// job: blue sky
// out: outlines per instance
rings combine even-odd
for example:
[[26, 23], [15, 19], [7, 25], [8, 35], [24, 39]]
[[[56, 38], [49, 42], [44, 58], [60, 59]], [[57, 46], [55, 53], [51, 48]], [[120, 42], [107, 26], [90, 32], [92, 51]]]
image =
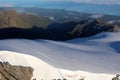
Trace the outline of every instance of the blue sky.
[[54, 3], [65, 3], [63, 2], [70, 3], [72, 2], [77, 3], [88, 3], [101, 4], [119, 4], [120, 6], [120, 0], [0, 0], [0, 6], [10, 6], [8, 7], [13, 6], [21, 5], [26, 6], [32, 6], [36, 4], [41, 4]]

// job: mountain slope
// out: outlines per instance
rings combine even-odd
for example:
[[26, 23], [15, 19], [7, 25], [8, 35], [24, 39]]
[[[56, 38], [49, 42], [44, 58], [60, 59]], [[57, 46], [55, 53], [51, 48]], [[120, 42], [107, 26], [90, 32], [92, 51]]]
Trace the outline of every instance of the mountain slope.
[[0, 28], [14, 27], [18, 27], [22, 26], [20, 27], [30, 26], [26, 21], [22, 20], [22, 19], [21, 15], [16, 13], [15, 11], [11, 10], [1, 10], [0, 13]]
[[91, 36], [92, 36], [100, 32], [108, 32], [119, 31], [120, 29], [120, 27], [114, 24], [111, 24], [105, 21], [99, 19], [95, 19], [93, 20], [87, 20], [82, 22], [82, 21], [75, 27], [73, 31], [70, 32], [71, 34], [75, 36], [80, 37], [80, 36], [83, 37], [88, 36], [86, 37]]
[[38, 27], [45, 28], [52, 22], [49, 18], [36, 16], [37, 15], [25, 14], [19, 13], [13, 10], [0, 10], [0, 28], [8, 28], [12, 27], [19, 28], [27, 28]]
[[[0, 29], [0, 39], [18, 38], [33, 39], [41, 39], [58, 40], [66, 40], [73, 39], [79, 37], [87, 37], [95, 35], [101, 32], [108, 32], [119, 31], [120, 29], [120, 27], [116, 25], [107, 23], [107, 22], [97, 19], [89, 20], [85, 20], [78, 22], [74, 22], [58, 23], [52, 23], [49, 25], [47, 23], [45, 20], [40, 18], [36, 16], [37, 17], [36, 19], [34, 15], [29, 15], [31, 16], [26, 15], [23, 20], [29, 21], [31, 23], [29, 24], [35, 25], [32, 27], [30, 29], [30, 25], [28, 29], [27, 26], [25, 28], [19, 27], [20, 28], [16, 27], [7, 27], [9, 28]], [[41, 21], [42, 19], [44, 23], [42, 24], [38, 21]], [[38, 25], [38, 24], [40, 25], [38, 26], [43, 25], [42, 27], [35, 26], [36, 25]], [[46, 25], [47, 25], [49, 26], [44, 27]], [[17, 21], [12, 21], [15, 22]]]
[[13, 65], [17, 65], [28, 66], [29, 67], [30, 66], [34, 69], [33, 78], [36, 78], [38, 80], [45, 79], [46, 80], [50, 79], [51, 80], [55, 77], [57, 78], [61, 78], [57, 70], [58, 69], [56, 69], [53, 67], [49, 65], [43, 61], [39, 59], [32, 56], [27, 55], [20, 53], [13, 52], [7, 51], [0, 51], [0, 61], [3, 62], [8, 62]]
[[[104, 80], [108, 80], [112, 78], [114, 76], [110, 74], [99, 74], [87, 72], [81, 71], [73, 71], [61, 69], [56, 68], [49, 65], [45, 62], [40, 59], [34, 57], [29, 55], [27, 55], [20, 53], [13, 52], [7, 51], [0, 51], [0, 61], [5, 62], [7, 61], [8, 62], [13, 65], [18, 65], [16, 66], [20, 65], [25, 66], [30, 66], [34, 68], [33, 78], [31, 79], [41, 80], [41, 79], [45, 80], [60, 79], [76, 80], [84, 78], [87, 80], [102, 80], [100, 79]], [[17, 57], [17, 61], [16, 59]]]

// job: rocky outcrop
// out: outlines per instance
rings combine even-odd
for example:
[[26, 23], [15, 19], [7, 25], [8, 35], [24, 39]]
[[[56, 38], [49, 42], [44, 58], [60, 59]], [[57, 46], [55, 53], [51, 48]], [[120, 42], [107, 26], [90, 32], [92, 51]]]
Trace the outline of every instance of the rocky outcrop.
[[0, 62], [0, 80], [31, 80], [31, 79], [33, 75], [33, 68], [20, 66], [13, 66], [11, 65], [7, 62], [2, 62], [4, 63]]
[[100, 32], [109, 32], [116, 31], [120, 30], [120, 27], [116, 25], [112, 24], [110, 24], [102, 20], [98, 19], [93, 19], [95, 20], [89, 20], [83, 21], [79, 23], [78, 24], [70, 33], [71, 35], [79, 37], [85, 37], [92, 36]]

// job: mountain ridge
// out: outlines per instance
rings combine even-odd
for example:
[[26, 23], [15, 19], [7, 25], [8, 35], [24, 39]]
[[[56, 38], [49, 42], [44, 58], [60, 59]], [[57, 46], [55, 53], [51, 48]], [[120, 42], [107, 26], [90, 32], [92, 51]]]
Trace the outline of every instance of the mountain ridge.
[[19, 28], [27, 28], [25, 29], [30, 28], [31, 28], [35, 26], [37, 27], [46, 28], [47, 26], [48, 25], [52, 22], [49, 18], [36, 16], [36, 15], [25, 14], [19, 13], [14, 10], [0, 10], [0, 28], [8, 28], [12, 27]]
[[74, 21], [72, 21], [61, 23], [52, 22], [49, 18], [45, 17], [41, 17], [33, 14], [19, 13], [13, 10], [1, 10], [0, 13], [0, 39], [17, 38], [35, 39], [42, 39], [59, 40], [66, 40], [73, 39], [79, 37], [87, 37], [95, 35], [98, 33], [102, 32], [119, 31], [120, 29], [120, 27], [112, 23], [109, 23], [105, 21], [98, 18], [99, 19], [91, 19], [83, 20], [78, 22]]

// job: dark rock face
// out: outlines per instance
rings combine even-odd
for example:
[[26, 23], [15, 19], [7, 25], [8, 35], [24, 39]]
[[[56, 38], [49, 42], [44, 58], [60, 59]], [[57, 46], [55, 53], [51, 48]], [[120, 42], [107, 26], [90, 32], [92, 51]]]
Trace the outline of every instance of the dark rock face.
[[108, 23], [99, 19], [95, 19], [93, 20], [83, 21], [79, 23], [78, 24], [73, 30], [73, 31], [70, 32], [71, 35], [78, 37], [85, 37], [92, 36], [100, 32], [109, 32], [116, 31], [120, 29], [120, 27], [116, 26], [118, 25], [110, 24]]
[[116, 25], [107, 23], [107, 22], [100, 20], [96, 19], [94, 20], [84, 20], [80, 22], [75, 22], [59, 23], [54, 23], [50, 25], [45, 29], [36, 27], [34, 26], [33, 28], [27, 29], [14, 28], [10, 28], [0, 29], [0, 39], [18, 38], [33, 39], [42, 39], [57, 40], [67, 40], [79, 37], [87, 37], [92, 36], [98, 33], [103, 32], [117, 31], [120, 30], [120, 27]]
[[31, 79], [33, 75], [33, 69], [29, 67], [17, 66], [13, 66], [8, 63], [9, 62], [3, 62], [5, 63], [0, 62], [0, 80], [31, 80]]

